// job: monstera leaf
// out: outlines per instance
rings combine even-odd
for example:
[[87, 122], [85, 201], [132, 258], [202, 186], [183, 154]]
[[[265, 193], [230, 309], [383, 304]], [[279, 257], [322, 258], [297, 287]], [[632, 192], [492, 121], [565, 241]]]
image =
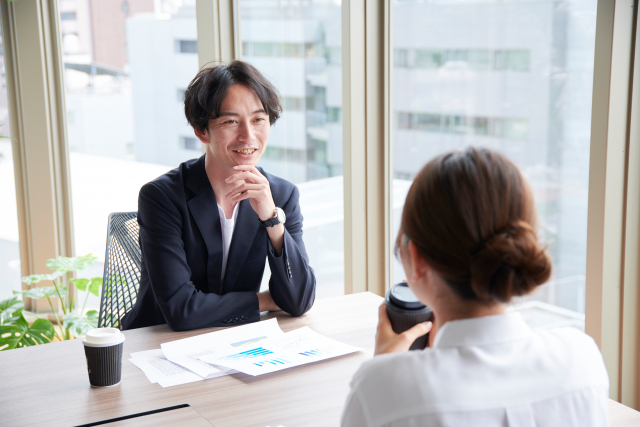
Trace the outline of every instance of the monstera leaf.
[[83, 270], [92, 266], [97, 258], [91, 254], [77, 257], [63, 257], [61, 256], [55, 259], [49, 259], [46, 263], [47, 267], [53, 270], [57, 270], [65, 272], [71, 272], [79, 270]]
[[88, 291], [96, 296], [100, 297], [100, 288], [102, 285], [103, 279], [99, 277], [90, 279], [82, 278], [71, 279], [70, 282], [74, 284], [78, 290], [83, 291], [87, 291], [88, 286]]
[[[43, 298], [47, 297], [52, 298], [57, 298], [58, 294], [55, 287], [51, 286], [52, 287], [47, 287], [33, 288], [28, 290], [22, 291], [12, 291], [15, 295], [20, 294], [27, 297], [35, 299]], [[66, 291], [66, 287], [58, 287], [61, 295], [64, 295]]]
[[101, 296], [100, 295], [100, 289], [103, 283], [103, 279], [99, 277], [98, 277], [91, 279], [91, 283], [90, 283], [88, 288], [89, 292], [90, 292], [97, 297]]
[[63, 326], [68, 330], [76, 337], [80, 337], [85, 335], [90, 330], [98, 327], [98, 313], [95, 309], [87, 312], [85, 316], [83, 316], [79, 313], [69, 313], [63, 316]]
[[28, 285], [36, 284], [42, 281], [52, 281], [64, 275], [66, 273], [63, 271], [56, 271], [51, 274], [37, 274], [26, 276], [22, 278], [22, 282]]
[[19, 300], [16, 296], [5, 300], [0, 301], [0, 326], [6, 323], [11, 322], [18, 320], [24, 305], [23, 301]]
[[13, 323], [0, 326], [0, 349], [6, 350], [31, 346], [51, 342], [54, 336], [54, 328], [52, 323], [46, 319], [38, 319], [30, 326], [21, 313], [19, 318]]

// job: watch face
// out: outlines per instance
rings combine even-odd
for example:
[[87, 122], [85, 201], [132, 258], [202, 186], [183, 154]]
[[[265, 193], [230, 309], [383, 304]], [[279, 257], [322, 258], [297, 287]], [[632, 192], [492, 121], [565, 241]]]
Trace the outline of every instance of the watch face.
[[284, 212], [281, 208], [276, 208], [276, 216], [280, 224], [284, 224], [286, 220], [286, 216]]

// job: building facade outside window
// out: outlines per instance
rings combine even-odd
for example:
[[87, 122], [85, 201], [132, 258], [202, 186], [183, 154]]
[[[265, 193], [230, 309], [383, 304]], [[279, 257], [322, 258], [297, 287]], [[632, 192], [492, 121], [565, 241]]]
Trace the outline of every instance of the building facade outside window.
[[9, 115], [4, 57], [3, 40], [0, 36], [0, 176], [0, 228], [0, 300], [12, 297], [12, 290], [21, 290], [21, 271], [16, 191], [11, 133]]
[[[75, 253], [79, 255], [91, 253], [99, 258], [94, 268], [80, 272], [86, 277], [102, 276], [105, 250], [108, 213], [137, 211], [137, 200], [140, 187], [183, 162], [201, 156], [201, 144], [197, 142], [184, 116], [182, 100], [185, 89], [198, 70], [195, 0], [128, 0], [124, 3], [89, 0], [84, 2], [61, 1], [60, 6], [67, 116], [74, 227]], [[96, 298], [88, 304], [94, 307], [100, 303]], [[63, 19], [75, 13], [76, 20]]]
[[[341, 8], [338, 2], [325, 0], [269, 2], [258, 0], [241, 0], [239, 4], [241, 21], [242, 59], [256, 66], [280, 91], [283, 109], [282, 117], [272, 128], [267, 148], [259, 164], [267, 171], [295, 183], [300, 191], [300, 207], [304, 217], [303, 236], [308, 254], [317, 279], [317, 298], [344, 294], [344, 231], [342, 161], [342, 124], [339, 112], [342, 104], [341, 37]], [[266, 286], [269, 275], [268, 271], [262, 285]]]
[[[393, 4], [393, 77], [392, 86], [393, 192], [393, 211], [394, 233], [398, 231], [403, 204], [412, 179], [424, 164], [442, 152], [480, 145], [504, 153], [520, 167], [533, 189], [539, 216], [542, 238], [548, 243], [554, 266], [553, 277], [534, 294], [517, 303], [532, 324], [547, 327], [570, 325], [584, 330], [588, 178], [596, 12], [596, 0], [548, 2], [475, 2], [464, 0], [441, 2], [404, 1], [396, 0]], [[393, 278], [397, 282], [404, 277], [402, 266], [394, 260]]]

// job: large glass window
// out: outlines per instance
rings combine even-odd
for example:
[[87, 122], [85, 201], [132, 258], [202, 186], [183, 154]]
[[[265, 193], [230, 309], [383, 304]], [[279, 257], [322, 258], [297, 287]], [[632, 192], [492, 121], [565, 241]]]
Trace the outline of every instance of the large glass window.
[[0, 233], [0, 301], [13, 296], [12, 290], [21, 290], [21, 273], [19, 243], [19, 235], [17, 215], [17, 205], [13, 157], [8, 105], [6, 77], [4, 59], [4, 48], [3, 41], [0, 35], [0, 184]]
[[[284, 111], [281, 118], [272, 129], [267, 148], [259, 164], [267, 171], [297, 184], [300, 191], [300, 205], [304, 220], [304, 242], [317, 278], [317, 298], [344, 294], [343, 180], [342, 173], [341, 7], [339, 1], [323, 0], [266, 2], [262, 0], [240, 0], [242, 47], [242, 58], [255, 66], [273, 82], [280, 92]], [[264, 286], [269, 275], [265, 274]]]
[[[422, 166], [436, 155], [446, 151], [473, 146], [489, 147], [505, 154], [517, 163], [533, 188], [544, 240], [548, 242], [554, 265], [553, 277], [534, 294], [519, 302], [519, 308], [533, 325], [548, 327], [566, 325], [584, 328], [588, 177], [591, 109], [596, 13], [596, 0], [511, 2], [454, 0], [448, 2], [395, 0], [393, 4], [393, 192], [394, 233], [398, 231], [402, 206], [412, 179]], [[398, 281], [405, 277], [401, 264], [394, 260], [394, 280]]]
[[59, 4], [65, 74], [65, 84], [76, 255], [91, 253], [100, 259], [93, 269], [81, 271], [85, 277], [102, 276], [108, 213], [137, 211], [138, 192], [141, 186], [185, 161], [201, 155], [201, 144], [196, 142], [183, 114], [182, 93], [198, 70], [197, 37], [194, 0], [131, 0], [117, 1], [91, 0], [82, 1], [61, 0]]

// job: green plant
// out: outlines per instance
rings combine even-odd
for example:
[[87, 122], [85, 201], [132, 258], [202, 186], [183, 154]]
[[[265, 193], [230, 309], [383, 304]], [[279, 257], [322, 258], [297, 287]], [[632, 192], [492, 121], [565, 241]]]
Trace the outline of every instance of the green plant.
[[[103, 278], [97, 277], [91, 279], [81, 278], [70, 279], [71, 273], [91, 267], [97, 258], [90, 254], [85, 256], [75, 257], [59, 257], [55, 259], [49, 259], [46, 264], [54, 272], [50, 274], [39, 274], [22, 277], [22, 282], [30, 286], [29, 290], [17, 291], [12, 293], [35, 299], [46, 298], [56, 319], [60, 334], [55, 329], [52, 322], [47, 319], [39, 318], [29, 326], [22, 313], [36, 315], [23, 310], [25, 305], [16, 296], [0, 302], [0, 350], [4, 350], [29, 346], [50, 342], [56, 337], [60, 340], [67, 340], [83, 336], [88, 331], [98, 326], [98, 314], [96, 310], [91, 310], [85, 313], [86, 302], [90, 293], [99, 296]], [[73, 283], [76, 289], [85, 293], [83, 305], [79, 311], [74, 311], [75, 301], [75, 295], [69, 296], [68, 283]], [[52, 302], [52, 298], [59, 299], [62, 312], [61, 319]], [[40, 287], [34, 287], [34, 285], [44, 281], [51, 281], [54, 286]]]

